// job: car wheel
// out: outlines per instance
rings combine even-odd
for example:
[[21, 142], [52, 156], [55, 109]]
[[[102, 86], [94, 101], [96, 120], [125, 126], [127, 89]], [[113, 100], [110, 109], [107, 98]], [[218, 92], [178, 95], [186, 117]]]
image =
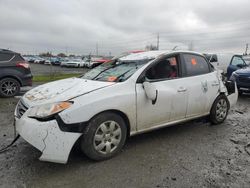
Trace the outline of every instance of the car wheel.
[[121, 150], [125, 143], [126, 139], [127, 132], [127, 128], [125, 123], [122, 117], [114, 113], [107, 112], [98, 115], [91, 120], [85, 130], [82, 136], [81, 145], [81, 149], [90, 159], [98, 161], [103, 160], [109, 159], [115, 155]]
[[238, 93], [240, 96], [243, 95], [243, 91], [239, 90], [238, 89]]
[[1, 80], [0, 81], [0, 96], [3, 97], [12, 97], [19, 93], [20, 89], [20, 84], [16, 79], [10, 78], [5, 78]]
[[226, 96], [224, 95], [219, 95], [214, 102], [212, 108], [210, 112], [210, 119], [211, 123], [216, 125], [222, 123], [226, 119], [229, 109], [230, 105], [228, 100]]

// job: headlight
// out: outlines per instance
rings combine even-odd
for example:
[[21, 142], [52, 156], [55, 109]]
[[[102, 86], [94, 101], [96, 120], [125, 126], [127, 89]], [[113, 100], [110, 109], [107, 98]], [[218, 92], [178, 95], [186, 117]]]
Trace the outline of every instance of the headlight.
[[31, 108], [28, 114], [28, 117], [30, 117], [38, 119], [47, 119], [52, 117], [56, 114], [64, 110], [69, 108], [73, 103], [71, 102], [56, 102], [58, 103], [53, 103], [41, 105], [39, 106], [31, 107]]
[[236, 77], [239, 76], [234, 72], [233, 72], [230, 78], [231, 81], [236, 81]]

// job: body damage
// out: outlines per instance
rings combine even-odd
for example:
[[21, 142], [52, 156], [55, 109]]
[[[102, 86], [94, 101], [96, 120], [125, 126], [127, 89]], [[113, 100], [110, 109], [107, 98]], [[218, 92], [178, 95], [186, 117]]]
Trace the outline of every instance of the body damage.
[[[221, 92], [227, 95], [227, 91], [217, 70], [198, 78], [194, 77], [185, 77], [174, 80], [167, 80], [165, 86], [156, 82], [152, 83], [158, 91], [159, 95], [155, 105], [150, 101], [145, 94], [144, 88], [142, 83], [137, 83], [138, 78], [151, 62], [150, 62], [138, 70], [127, 80], [123, 82], [108, 82], [88, 80], [77, 78], [73, 78], [50, 83], [38, 87], [25, 94], [22, 100], [28, 109], [21, 118], [16, 118], [16, 128], [19, 134], [26, 140], [42, 152], [41, 160], [63, 163], [67, 162], [70, 151], [75, 143], [83, 133], [80, 131], [66, 131], [61, 129], [60, 122], [67, 126], [79, 125], [84, 126], [94, 117], [101, 112], [110, 111], [115, 111], [124, 115], [128, 119], [127, 124], [130, 136], [132, 135], [154, 129], [164, 126], [208, 115], [215, 99]], [[28, 117], [32, 108], [43, 104], [63, 101], [68, 101], [72, 102], [72, 106], [57, 114], [56, 117], [46, 121], [41, 121]], [[235, 103], [237, 99], [237, 88], [236, 92], [228, 97], [231, 105]], [[184, 92], [176, 93], [181, 85], [188, 86]], [[152, 118], [155, 119], [155, 124], [150, 123]], [[166, 103], [165, 95], [170, 95]], [[166, 114], [168, 118], [163, 120]], [[179, 97], [175, 98], [178, 93]], [[195, 84], [188, 84], [197, 82]]]
[[78, 96], [86, 94], [92, 91], [97, 90], [114, 84], [116, 83], [108, 82], [100, 82], [88, 80], [86, 80], [79, 78], [68, 78], [70, 79], [66, 79], [58, 81], [53, 82], [39, 86], [30, 91], [25, 94], [23, 98], [24, 102], [29, 104], [29, 107], [46, 103], [64, 101], [66, 101], [70, 99], [78, 97]]

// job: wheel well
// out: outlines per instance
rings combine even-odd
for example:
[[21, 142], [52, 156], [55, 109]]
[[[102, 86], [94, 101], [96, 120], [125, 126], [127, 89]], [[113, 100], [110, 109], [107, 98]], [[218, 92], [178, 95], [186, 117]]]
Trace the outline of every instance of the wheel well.
[[[214, 103], [219, 96], [223, 95], [227, 98], [227, 97], [225, 92], [220, 92], [219, 94], [215, 99], [210, 109], [210, 113], [213, 107]], [[228, 98], [227, 100], [227, 104], [228, 103], [230, 109], [230, 101], [229, 103]]]
[[7, 78], [11, 78], [17, 80], [19, 82], [20, 86], [22, 86], [22, 82], [21, 82], [19, 78], [18, 80], [18, 78], [14, 76], [11, 76], [7, 75], [9, 76], [4, 76], [0, 78], [0, 80]]
[[103, 111], [97, 114], [93, 117], [91, 119], [100, 114], [107, 112], [111, 112], [117, 114], [122, 117], [125, 122], [125, 123], [127, 127], [127, 139], [130, 135], [131, 126], [130, 128], [130, 122], [126, 114], [121, 111], [112, 109], [113, 110], [109, 110]]

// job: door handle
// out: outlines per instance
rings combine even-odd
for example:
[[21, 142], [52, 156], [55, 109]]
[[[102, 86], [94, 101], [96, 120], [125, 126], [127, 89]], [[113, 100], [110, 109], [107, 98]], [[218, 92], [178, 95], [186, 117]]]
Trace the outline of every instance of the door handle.
[[181, 92], [185, 92], [187, 89], [183, 87], [181, 87], [176, 91]]

